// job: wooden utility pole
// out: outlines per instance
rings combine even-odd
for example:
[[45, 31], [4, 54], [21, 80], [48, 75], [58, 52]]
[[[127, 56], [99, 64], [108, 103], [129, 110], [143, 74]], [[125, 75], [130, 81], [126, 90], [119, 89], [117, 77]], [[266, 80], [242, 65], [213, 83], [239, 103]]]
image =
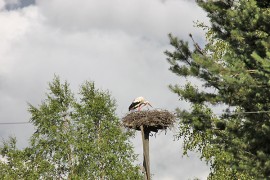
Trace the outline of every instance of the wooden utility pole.
[[143, 164], [145, 175], [144, 173], [145, 180], [150, 180], [150, 166], [149, 149], [149, 137], [150, 131], [146, 126], [145, 128], [142, 124], [140, 127], [140, 128], [142, 136], [143, 148]]
[[157, 132], [160, 130], [164, 130], [168, 128], [172, 127], [175, 121], [175, 115], [166, 110], [162, 110], [140, 111], [139, 110], [135, 112], [131, 112], [124, 117], [123, 119], [123, 123], [124, 127], [126, 127], [130, 129], [134, 129], [140, 131], [141, 131], [142, 140], [143, 146], [143, 166], [144, 180], [150, 180], [151, 176], [150, 169], [149, 145], [149, 136], [151, 131], [153, 132]]

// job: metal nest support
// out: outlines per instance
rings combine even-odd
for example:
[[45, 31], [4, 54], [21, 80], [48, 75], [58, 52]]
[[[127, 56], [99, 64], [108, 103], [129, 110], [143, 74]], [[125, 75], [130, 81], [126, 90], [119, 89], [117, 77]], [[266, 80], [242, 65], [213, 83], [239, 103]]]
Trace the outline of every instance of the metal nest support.
[[149, 131], [158, 132], [158, 130], [165, 130], [165, 129], [173, 127], [173, 125], [175, 121], [175, 116], [170, 112], [166, 110], [145, 110], [143, 111], [137, 111], [131, 112], [124, 117], [123, 118], [123, 125], [124, 127], [133, 129], [137, 130], [141, 130], [140, 126], [144, 126], [145, 129], [146, 127]]

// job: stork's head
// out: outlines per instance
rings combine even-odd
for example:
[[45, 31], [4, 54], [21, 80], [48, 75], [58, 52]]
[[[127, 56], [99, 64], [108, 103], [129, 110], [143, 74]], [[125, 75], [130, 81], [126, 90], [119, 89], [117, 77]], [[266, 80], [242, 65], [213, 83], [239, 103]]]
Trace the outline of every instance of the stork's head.
[[152, 106], [149, 101], [144, 101], [143, 104], [145, 105], [149, 105], [151, 108]]

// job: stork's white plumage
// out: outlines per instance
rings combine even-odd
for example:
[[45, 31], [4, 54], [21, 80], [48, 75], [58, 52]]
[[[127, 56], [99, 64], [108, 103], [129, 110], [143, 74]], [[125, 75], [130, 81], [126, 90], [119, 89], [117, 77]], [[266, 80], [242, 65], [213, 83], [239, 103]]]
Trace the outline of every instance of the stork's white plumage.
[[137, 97], [137, 98], [133, 100], [133, 101], [129, 107], [129, 111], [137, 109], [140, 111], [141, 108], [147, 105], [151, 106], [152, 107], [149, 101], [144, 101], [146, 100], [142, 97]]

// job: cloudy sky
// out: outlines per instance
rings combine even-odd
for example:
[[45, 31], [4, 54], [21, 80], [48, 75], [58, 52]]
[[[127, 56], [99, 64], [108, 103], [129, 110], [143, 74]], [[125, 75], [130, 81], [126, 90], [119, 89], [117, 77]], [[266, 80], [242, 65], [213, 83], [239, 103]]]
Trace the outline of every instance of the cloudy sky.
[[[197, 42], [204, 43], [204, 33], [200, 30], [193, 27], [196, 20], [207, 22], [206, 14], [191, 0], [78, 0], [74, 1], [58, 0], [0, 0], [0, 123], [9, 122], [23, 122], [28, 121], [30, 116], [27, 110], [27, 102], [36, 105], [40, 104], [48, 87], [48, 83], [56, 73], [63, 80], [67, 80], [74, 91], [78, 92], [78, 86], [86, 80], [95, 81], [98, 87], [109, 90], [118, 103], [117, 115], [122, 118], [127, 112], [127, 108], [132, 100], [138, 96], [143, 96], [149, 100], [155, 108], [161, 108], [173, 111], [176, 107], [185, 108], [189, 106], [184, 102], [180, 102], [175, 94], [171, 93], [168, 89], [169, 84], [183, 84], [186, 80], [177, 78], [168, 69], [168, 65], [164, 51], [170, 48], [167, 33], [172, 33], [183, 39], [188, 41], [188, 34], [192, 33]], [[150, 139], [150, 146], [151, 172], [154, 180], [180, 180], [197, 178], [206, 179], [209, 169], [204, 162], [200, 161], [197, 154], [191, 152], [189, 157], [182, 157], [181, 141], [173, 141], [173, 135], [178, 131], [175, 129], [167, 134], [161, 133]], [[0, 124], [0, 138], [6, 138], [11, 135], [15, 135], [18, 140], [18, 144], [20, 148], [27, 146], [29, 136], [34, 132], [32, 124], [10, 125]], [[136, 138], [132, 140], [135, 147], [136, 153], [140, 154], [138, 164], [142, 161], [142, 149], [140, 133], [137, 133]]]

